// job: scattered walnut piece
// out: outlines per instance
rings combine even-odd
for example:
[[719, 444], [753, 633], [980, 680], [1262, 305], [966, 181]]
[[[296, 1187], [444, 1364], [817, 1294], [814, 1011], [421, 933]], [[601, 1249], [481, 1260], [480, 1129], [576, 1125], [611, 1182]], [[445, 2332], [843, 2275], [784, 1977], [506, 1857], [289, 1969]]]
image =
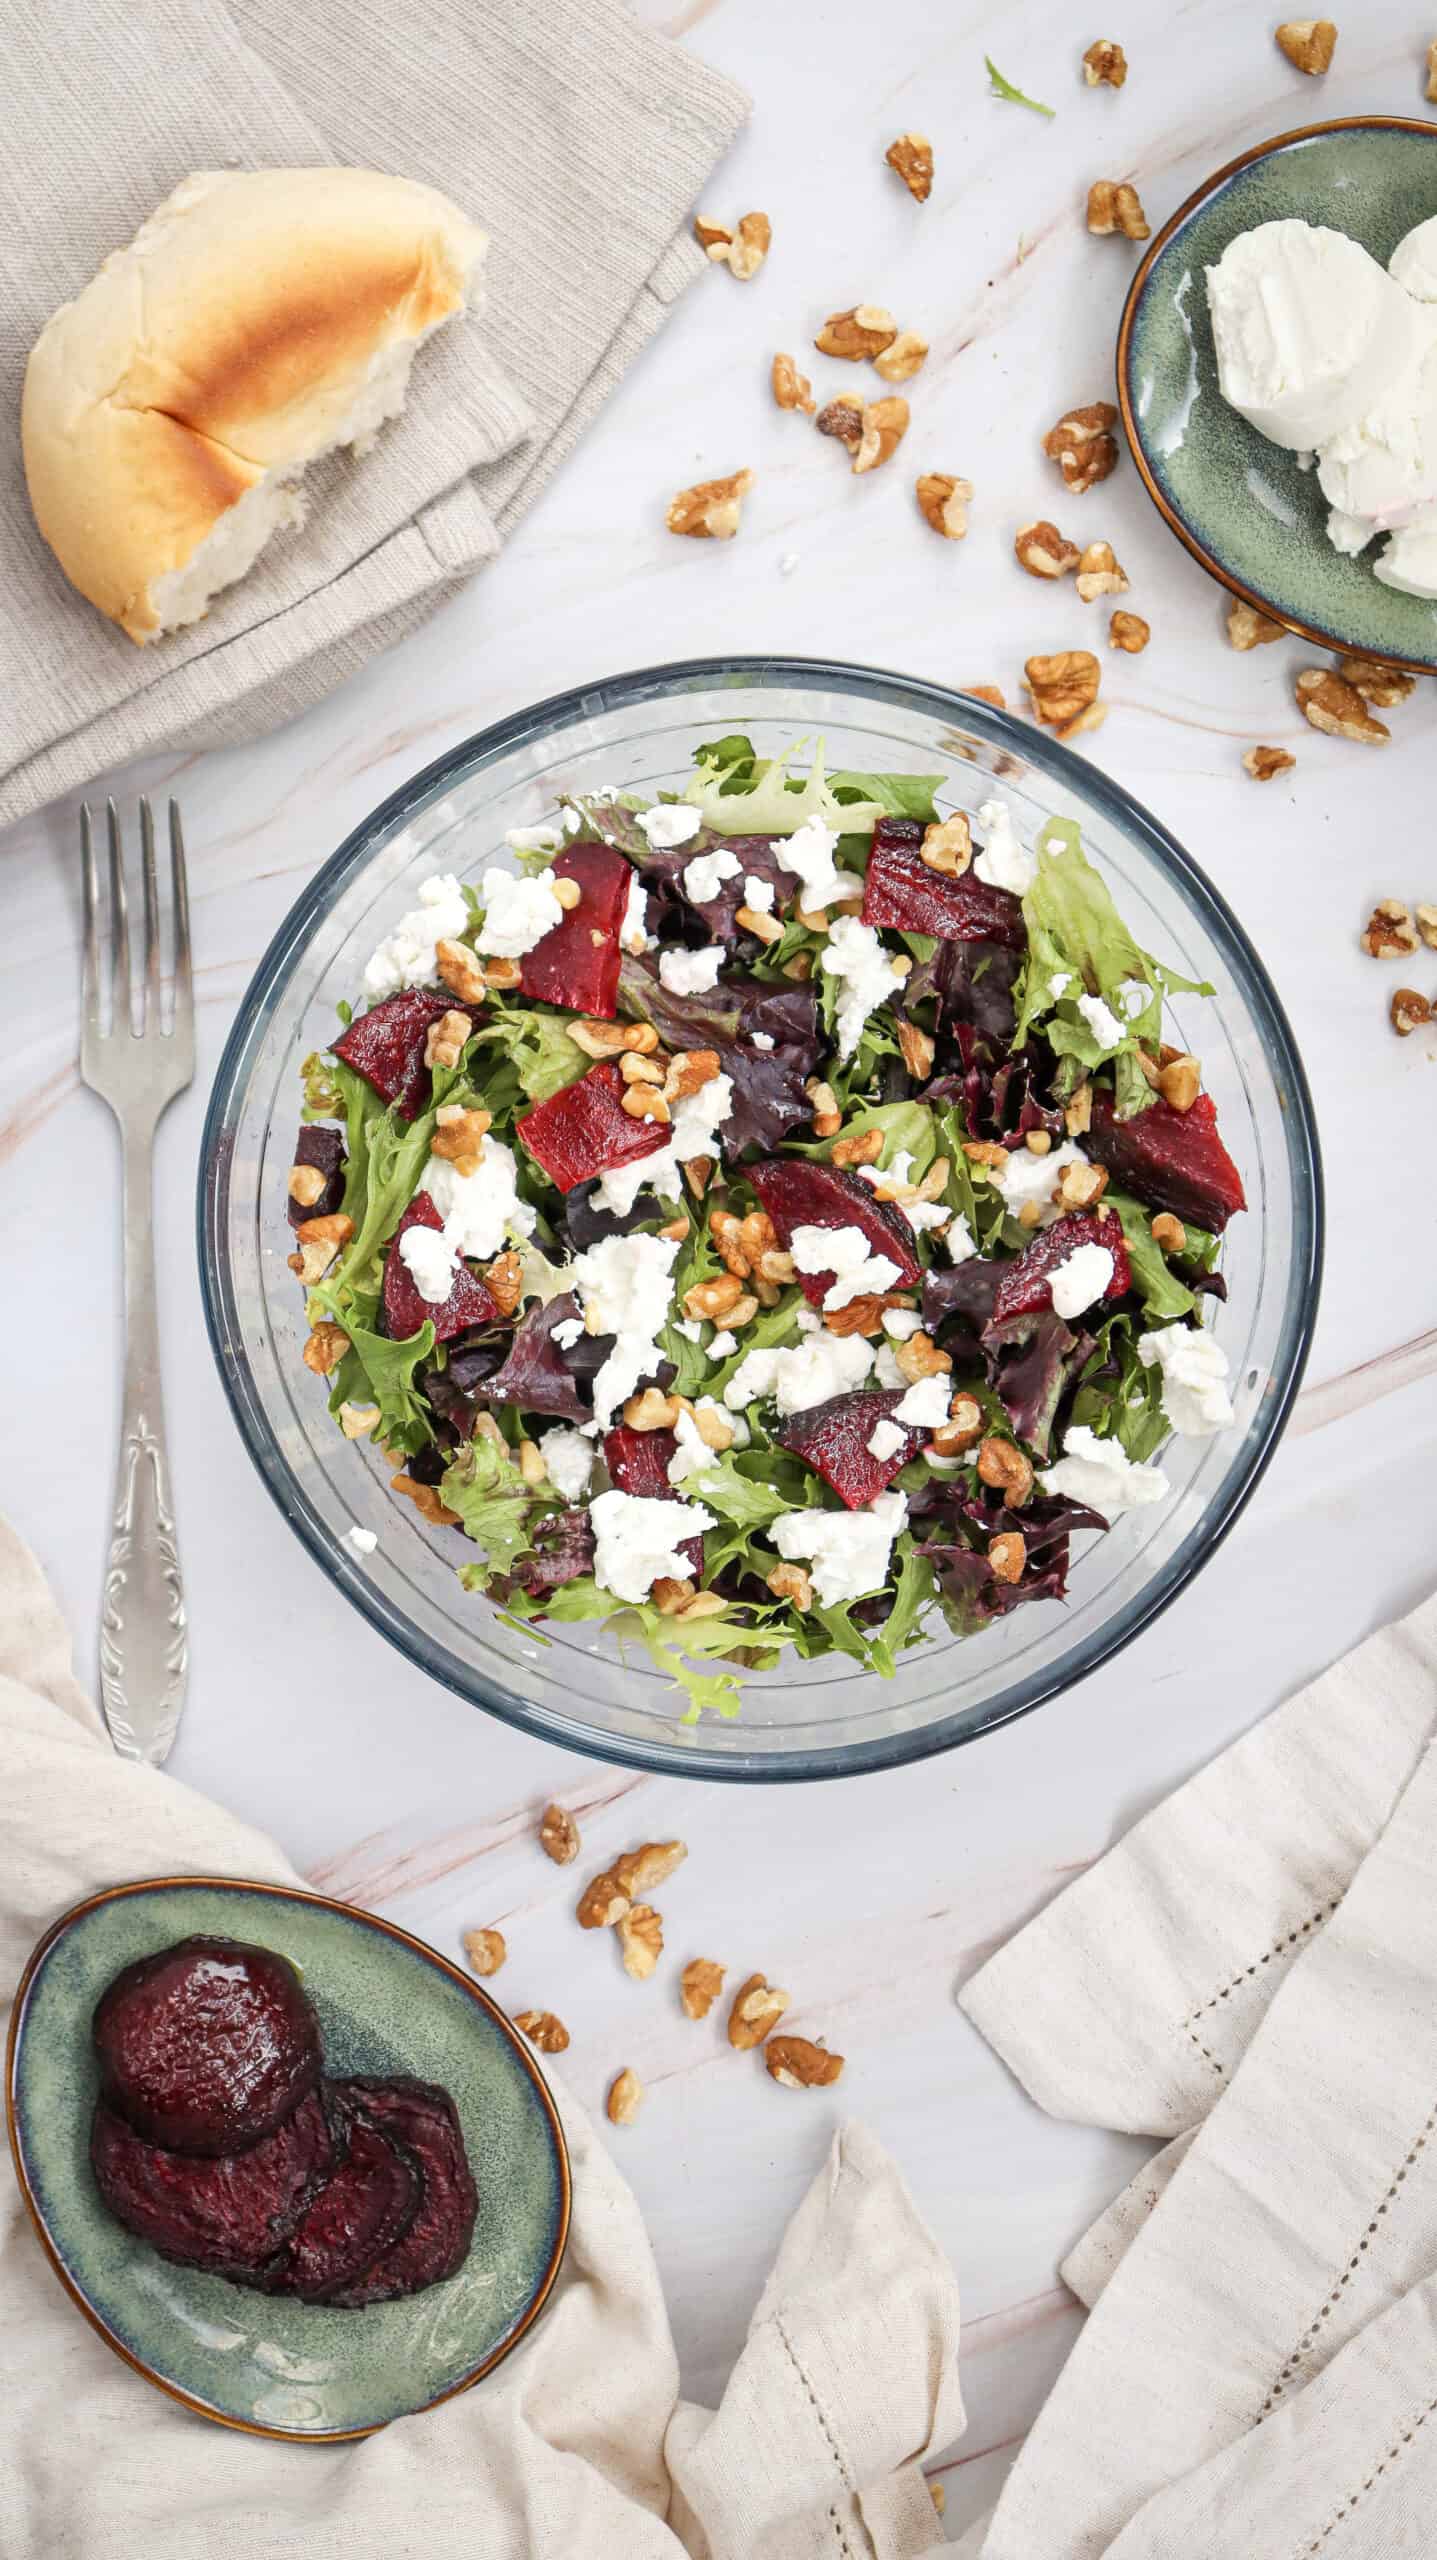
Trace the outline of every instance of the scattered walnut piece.
[[367, 1437], [375, 1430], [380, 1419], [380, 1407], [376, 1404], [358, 1404], [346, 1399], [339, 1407], [338, 1418], [343, 1436], [351, 1440]]
[[1363, 743], [1380, 744], [1389, 742], [1390, 730], [1367, 711], [1361, 695], [1333, 671], [1307, 667], [1297, 675], [1295, 688], [1297, 703], [1311, 725], [1323, 733]]
[[1338, 33], [1335, 23], [1325, 19], [1283, 22], [1275, 31], [1276, 40], [1283, 53], [1296, 68], [1308, 75], [1318, 75], [1326, 72], [1332, 61]]
[[883, 1148], [885, 1132], [879, 1127], [874, 1126], [864, 1131], [839, 1138], [831, 1150], [830, 1161], [836, 1167], [850, 1169], [875, 1163]]
[[677, 493], [666, 509], [666, 525], [672, 533], [697, 538], [730, 539], [739, 529], [742, 501], [753, 485], [754, 473], [746, 468], [728, 476], [699, 483]]
[[649, 1979], [656, 1969], [664, 1944], [661, 1917], [657, 1910], [647, 1903], [635, 1902], [616, 1923], [624, 1969], [633, 1979]]
[[1393, 898], [1381, 900], [1375, 907], [1360, 937], [1362, 949], [1374, 958], [1409, 956], [1419, 948], [1420, 934], [1405, 903]]
[[1076, 568], [1082, 556], [1080, 548], [1067, 540], [1049, 520], [1036, 520], [1019, 528], [1014, 541], [1014, 551], [1020, 566], [1032, 576], [1054, 581]]
[[1110, 616], [1108, 646], [1128, 654], [1139, 654], [1148, 646], [1151, 636], [1150, 626], [1144, 618], [1130, 611], [1118, 609]]
[[976, 1461], [978, 1476], [987, 1485], [1002, 1492], [1007, 1503], [1014, 1508], [1021, 1508], [1030, 1498], [1034, 1483], [1034, 1470], [1022, 1449], [1013, 1441], [990, 1435], [981, 1440]]
[[693, 226], [694, 234], [699, 243], [711, 257], [717, 251], [720, 257], [724, 256], [733, 238], [732, 228], [700, 213], [695, 216]]
[[1429, 102], [1437, 102], [1437, 39], [1427, 47], [1425, 61], [1426, 73], [1425, 96]]
[[1150, 1224], [1150, 1232], [1153, 1240], [1163, 1252], [1176, 1254], [1184, 1251], [1186, 1244], [1186, 1231], [1182, 1222], [1171, 1213], [1163, 1212], [1154, 1217]]
[[649, 1843], [620, 1857], [614, 1862], [613, 1875], [622, 1893], [632, 1898], [645, 1895], [666, 1882], [688, 1856], [686, 1844], [678, 1839], [662, 1843]]
[[1417, 680], [1413, 673], [1360, 657], [1348, 656], [1340, 659], [1338, 675], [1363, 697], [1365, 701], [1380, 708], [1394, 707], [1411, 696]]
[[468, 1961], [474, 1973], [481, 1978], [488, 1978], [497, 1972], [507, 1959], [507, 1945], [502, 1933], [496, 1929], [483, 1928], [464, 1933], [462, 1943]]
[[903, 133], [889, 146], [885, 154], [885, 161], [900, 177], [917, 203], [926, 202], [931, 192], [934, 174], [934, 156], [932, 144], [926, 136], [911, 131]]
[[726, 265], [739, 281], [749, 281], [761, 268], [771, 246], [772, 230], [769, 217], [761, 211], [746, 213], [733, 229], [701, 214], [694, 219], [694, 233], [711, 261]]
[[1068, 411], [1042, 440], [1045, 453], [1058, 463], [1066, 486], [1074, 494], [1082, 494], [1114, 472], [1119, 458], [1119, 448], [1111, 431], [1117, 421], [1117, 411], [1110, 403], [1098, 402]]
[[1267, 617], [1245, 600], [1235, 598], [1228, 610], [1226, 624], [1230, 644], [1236, 651], [1247, 652], [1258, 646], [1267, 645], [1288, 636], [1283, 625]]
[[721, 1064], [719, 1053], [709, 1048], [675, 1052], [663, 1074], [663, 1091], [666, 1099], [671, 1103], [687, 1099], [719, 1075]]
[[486, 1109], [449, 1105], [441, 1107], [436, 1116], [437, 1123], [431, 1143], [431, 1155], [454, 1165], [458, 1173], [467, 1176], [476, 1171], [483, 1158], [483, 1140], [491, 1125], [491, 1116]]
[[1269, 745], [1256, 745], [1245, 752], [1242, 759], [1243, 766], [1250, 776], [1261, 781], [1267, 781], [1282, 772], [1294, 768], [1297, 759], [1288, 751]]
[[861, 440], [863, 429], [863, 402], [855, 394], [840, 394], [822, 408], [816, 416], [815, 423], [818, 432], [842, 442], [855, 449]]
[[1109, 543], [1101, 541], [1086, 545], [1080, 560], [1075, 585], [1080, 598], [1086, 602], [1128, 591], [1129, 582]]
[[736, 2050], [752, 2050], [762, 2043], [789, 2005], [789, 1993], [769, 1983], [761, 1973], [755, 1973], [746, 1979], [735, 1995], [728, 2022], [728, 2040]]
[[[1094, 1208], [1107, 1187], [1108, 1175], [1106, 1167], [1087, 1161], [1067, 1165], [1059, 1179], [1054, 1196], [1059, 1206], [1065, 1210]], [[1091, 1088], [1086, 1085], [1080, 1090], [1087, 1096], [1089, 1117], [1084, 1126], [1090, 1126]]]
[[680, 1978], [680, 1997], [684, 2015], [696, 2022], [708, 2016], [721, 1992], [725, 1976], [725, 1967], [713, 1961], [701, 1958], [692, 1960], [685, 1966]]
[[550, 1803], [543, 1812], [539, 1832], [539, 1843], [546, 1856], [557, 1865], [569, 1865], [577, 1857], [581, 1844], [580, 1832], [573, 1816], [567, 1809], [556, 1803]]
[[659, 1047], [658, 1035], [654, 1025], [645, 1023], [633, 1024], [584, 1020], [565, 1022], [566, 1035], [587, 1055], [596, 1059], [607, 1059], [624, 1053], [651, 1054]]
[[1128, 65], [1123, 45], [1113, 40], [1095, 40], [1086, 50], [1082, 58], [1085, 82], [1090, 88], [1104, 83], [1120, 90], [1126, 81]]
[[627, 1116], [637, 1119], [650, 1119], [667, 1126], [671, 1120], [671, 1112], [661, 1090], [651, 1083], [626, 1079], [621, 1099], [621, 1108]]
[[1130, 183], [1099, 179], [1090, 185], [1087, 201], [1086, 220], [1088, 232], [1097, 236], [1121, 235], [1131, 241], [1146, 240], [1150, 235], [1150, 228], [1136, 190]]
[[929, 343], [913, 330], [903, 330], [891, 345], [874, 358], [874, 370], [885, 380], [892, 383], [907, 382], [920, 371], [929, 353]]
[[891, 313], [881, 307], [864, 304], [830, 315], [813, 341], [819, 352], [848, 361], [870, 360], [890, 346], [898, 335], [898, 326]]
[[970, 823], [965, 813], [955, 813], [944, 821], [927, 825], [920, 847], [920, 859], [925, 866], [947, 877], [959, 877], [968, 870], [972, 859], [972, 845]]
[[1096, 657], [1086, 650], [1069, 650], [1054, 654], [1033, 656], [1025, 661], [1025, 680], [1037, 718], [1042, 724], [1063, 730], [1096, 701], [1101, 681], [1101, 667]]
[[484, 969], [473, 951], [463, 943], [445, 937], [436, 944], [436, 973], [442, 984], [465, 1004], [476, 1006], [482, 1004], [486, 991], [486, 979]]
[[951, 1355], [937, 1346], [925, 1330], [920, 1329], [904, 1340], [895, 1345], [894, 1357], [901, 1374], [912, 1385], [925, 1378], [951, 1372], [952, 1362]]
[[338, 1366], [350, 1348], [350, 1338], [339, 1324], [330, 1320], [323, 1320], [313, 1327], [304, 1345], [302, 1356], [304, 1364], [313, 1374], [329, 1376]]
[[426, 1036], [424, 1062], [429, 1068], [452, 1069], [459, 1064], [464, 1047], [473, 1029], [468, 1014], [451, 1009], [431, 1024]]
[[634, 2122], [643, 2103], [645, 2093], [643, 2085], [634, 2071], [626, 2066], [616, 2077], [610, 2087], [606, 2101], [606, 2113], [610, 2122], [617, 2126], [627, 2126]]
[[1179, 1113], [1187, 1113], [1198, 1098], [1201, 1082], [1200, 1063], [1191, 1055], [1179, 1054], [1161, 1065], [1157, 1080], [1157, 1090], [1170, 1108]]
[[928, 2482], [930, 2496], [936, 2513], [940, 2519], [945, 2516], [946, 2510], [946, 2486], [941, 2480], [932, 2480]]
[[840, 1338], [856, 1335], [873, 1338], [882, 1330], [882, 1315], [890, 1302], [884, 1295], [868, 1294], [852, 1299], [839, 1308], [825, 1311], [823, 1317], [824, 1328]]
[[973, 697], [983, 701], [1000, 710], [1006, 710], [1006, 700], [1002, 689], [998, 686], [986, 683], [968, 683], [959, 689]]
[[1433, 1007], [1427, 998], [1418, 991], [1404, 987], [1394, 991], [1390, 1001], [1389, 1012], [1392, 1025], [1399, 1036], [1407, 1037], [1415, 1030], [1430, 1023], [1433, 1018]]
[[1421, 940], [1428, 948], [1437, 950], [1437, 905], [1419, 902], [1415, 911], [1415, 919]]
[[587, 1929], [614, 1927], [629, 1910], [629, 1898], [620, 1887], [612, 1871], [604, 1871], [593, 1878], [585, 1888], [577, 1906], [577, 1916], [580, 1926]]
[[935, 532], [950, 540], [963, 540], [968, 530], [967, 510], [973, 498], [973, 486], [966, 479], [948, 474], [927, 473], [919, 475], [915, 483], [915, 492], [920, 509], [926, 521]]
[[316, 1165], [297, 1163], [292, 1167], [287, 1184], [288, 1197], [303, 1209], [312, 1209], [326, 1189], [326, 1176]]
[[401, 1494], [412, 1503], [422, 1517], [434, 1525], [457, 1525], [461, 1516], [445, 1505], [435, 1487], [415, 1480], [402, 1472], [390, 1478], [391, 1489]]
[[915, 1023], [899, 1018], [894, 1026], [904, 1064], [910, 1076], [920, 1081], [925, 1081], [932, 1075], [936, 1054], [935, 1038]]
[[774, 354], [771, 367], [771, 386], [775, 402], [783, 410], [813, 414], [816, 405], [809, 378], [799, 372], [792, 356], [784, 351]]
[[551, 2054], [561, 2053], [568, 2048], [570, 2040], [568, 2030], [553, 2012], [526, 2010], [514, 2014], [513, 2023], [539, 2050]]
[[1003, 1584], [1016, 1584], [1021, 1578], [1026, 1561], [1026, 1544], [1021, 1534], [1016, 1531], [1001, 1533], [990, 1541], [987, 1552], [994, 1579]]
[[852, 469], [855, 474], [868, 473], [889, 461], [906, 434], [910, 420], [909, 404], [898, 395], [888, 395], [863, 407], [860, 441], [853, 458]]
[[764, 2057], [766, 2069], [778, 2085], [794, 2089], [830, 2086], [842, 2076], [845, 2058], [806, 2038], [791, 2036], [773, 2036], [766, 2046]]
[[803, 1567], [795, 1563], [786, 1562], [775, 1565], [766, 1577], [767, 1587], [775, 1598], [786, 1601], [802, 1614], [812, 1608], [814, 1595], [811, 1578]]

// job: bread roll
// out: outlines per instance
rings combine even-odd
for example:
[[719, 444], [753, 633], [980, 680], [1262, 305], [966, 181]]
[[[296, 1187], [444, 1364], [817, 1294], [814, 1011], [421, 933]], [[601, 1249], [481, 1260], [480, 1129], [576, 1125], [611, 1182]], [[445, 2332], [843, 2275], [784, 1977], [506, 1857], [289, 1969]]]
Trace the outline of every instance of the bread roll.
[[443, 195], [417, 182], [353, 168], [305, 168], [191, 175], [43, 330], [29, 358], [22, 404], [23, 456], [36, 523], [73, 585], [140, 645], [201, 618], [215, 594], [244, 575], [278, 526], [301, 520], [300, 476], [319, 455], [366, 439], [404, 404], [413, 355], [424, 338], [462, 308], [487, 246], [484, 235]]

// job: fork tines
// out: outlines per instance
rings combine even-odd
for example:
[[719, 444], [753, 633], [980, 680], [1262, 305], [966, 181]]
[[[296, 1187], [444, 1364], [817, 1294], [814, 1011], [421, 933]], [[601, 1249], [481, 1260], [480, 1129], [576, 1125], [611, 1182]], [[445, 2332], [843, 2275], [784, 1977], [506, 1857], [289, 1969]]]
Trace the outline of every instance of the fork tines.
[[115, 801], [107, 801], [108, 891], [112, 961], [108, 1030], [103, 1023], [104, 1004], [99, 883], [91, 808], [83, 803], [80, 811], [84, 905], [83, 1020], [88, 1039], [105, 1038], [123, 1029], [137, 1037], [156, 1032], [168, 1037], [189, 1018], [193, 1002], [188, 887], [180, 807], [172, 798], [168, 807], [173, 926], [173, 997], [170, 1022], [162, 1021], [161, 925], [154, 818], [149, 800], [139, 802], [144, 946], [140, 1015], [136, 1025], [133, 1009], [130, 923], [123, 836]]

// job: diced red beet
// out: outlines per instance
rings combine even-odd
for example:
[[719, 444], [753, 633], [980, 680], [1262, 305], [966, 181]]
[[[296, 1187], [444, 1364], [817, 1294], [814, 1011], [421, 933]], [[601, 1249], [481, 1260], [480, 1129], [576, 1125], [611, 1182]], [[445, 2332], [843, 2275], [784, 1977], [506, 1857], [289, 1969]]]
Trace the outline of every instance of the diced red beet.
[[615, 1017], [623, 922], [634, 872], [628, 860], [611, 846], [580, 841], [557, 856], [552, 867], [553, 877], [578, 882], [581, 900], [520, 962], [523, 994], [599, 1018]]
[[1120, 1296], [1132, 1285], [1129, 1259], [1119, 1220], [1114, 1212], [1106, 1217], [1083, 1211], [1068, 1214], [1037, 1233], [1009, 1265], [1005, 1267], [994, 1298], [992, 1323], [1000, 1326], [1016, 1318], [1052, 1310], [1052, 1273], [1084, 1245], [1097, 1245], [1112, 1255], [1112, 1275], [1099, 1304]]
[[850, 1510], [866, 1506], [880, 1495], [928, 1437], [922, 1429], [900, 1424], [905, 1436], [901, 1447], [887, 1459], [877, 1457], [868, 1446], [877, 1424], [891, 1417], [907, 1390], [854, 1391], [793, 1415], [780, 1424], [775, 1437], [816, 1471]]
[[337, 1127], [315, 1123], [304, 1123], [299, 1129], [292, 1162], [295, 1167], [307, 1167], [320, 1172], [325, 1188], [307, 1205], [289, 1196], [288, 1215], [290, 1224], [295, 1227], [308, 1218], [335, 1213], [341, 1208], [345, 1189], [346, 1150], [343, 1133]]
[[417, 988], [403, 990], [359, 1017], [332, 1044], [332, 1050], [410, 1121], [429, 1100], [432, 1078], [423, 1058], [430, 1026], [452, 1007], [453, 998]]
[[[877, 1200], [872, 1187], [846, 1168], [788, 1158], [774, 1158], [744, 1168], [786, 1249], [796, 1228], [807, 1225], [836, 1230], [852, 1226], [862, 1230], [872, 1255], [884, 1255], [897, 1266], [898, 1276], [888, 1285], [894, 1290], [915, 1286], [922, 1275], [912, 1230], [895, 1205]], [[819, 1306], [835, 1278], [835, 1273], [799, 1274], [800, 1288], [813, 1305]]]
[[[605, 1434], [603, 1444], [605, 1462], [614, 1488], [637, 1497], [680, 1501], [684, 1496], [669, 1481], [667, 1469], [679, 1446], [675, 1434], [666, 1430], [644, 1433], [619, 1424]], [[689, 1559], [690, 1575], [696, 1580], [701, 1576], [703, 1560], [702, 1536], [685, 1541], [680, 1551]]]
[[884, 817], [875, 828], [867, 869], [862, 919], [867, 924], [920, 932], [945, 940], [996, 942], [1014, 949], [1026, 948], [1026, 932], [1021, 901], [1009, 892], [977, 879], [971, 870], [955, 879], [935, 872], [921, 860], [921, 846], [925, 829], [921, 822]]
[[518, 1133], [531, 1154], [562, 1194], [594, 1176], [654, 1153], [665, 1144], [667, 1129], [655, 1119], [631, 1117], [623, 1108], [624, 1083], [617, 1063], [603, 1062], [529, 1111], [515, 1122]]
[[1247, 1208], [1242, 1180], [1217, 1131], [1215, 1106], [1209, 1093], [1200, 1093], [1187, 1113], [1178, 1112], [1159, 1098], [1131, 1119], [1118, 1119], [1111, 1096], [1094, 1088], [1089, 1152], [1106, 1165], [1115, 1183], [1145, 1204], [1215, 1233], [1223, 1232], [1231, 1216]]
[[441, 1305], [434, 1305], [421, 1294], [398, 1248], [401, 1237], [414, 1226], [440, 1230], [444, 1223], [430, 1195], [423, 1190], [414, 1197], [401, 1218], [386, 1255], [383, 1279], [383, 1308], [389, 1335], [396, 1340], [408, 1340], [428, 1319], [434, 1323], [436, 1341], [446, 1341], [470, 1327], [495, 1323], [500, 1317], [499, 1305], [486, 1285], [472, 1273], [463, 1259], [459, 1261], [449, 1295]]

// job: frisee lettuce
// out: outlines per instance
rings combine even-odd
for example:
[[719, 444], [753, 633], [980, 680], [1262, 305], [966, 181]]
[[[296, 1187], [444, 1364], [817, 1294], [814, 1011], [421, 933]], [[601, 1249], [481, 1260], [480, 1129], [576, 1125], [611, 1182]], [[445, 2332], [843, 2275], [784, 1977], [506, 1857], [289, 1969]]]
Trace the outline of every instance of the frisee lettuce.
[[504, 1006], [501, 1001], [492, 1001], [490, 1011], [466, 1053], [476, 1078], [482, 1080], [487, 1108], [496, 1122], [510, 1121], [519, 1108], [546, 1100], [586, 1073], [593, 1062], [570, 1036], [568, 1018], [526, 1006]]
[[[1112, 1061], [1116, 1109], [1126, 1119], [1149, 1105], [1151, 1094], [1137, 1057], [1139, 1045], [1154, 1051], [1162, 1040], [1162, 996], [1177, 993], [1213, 994], [1212, 986], [1188, 979], [1156, 960], [1139, 945], [1120, 915], [1106, 883], [1084, 855], [1076, 823], [1049, 818], [1036, 845], [1037, 875], [1022, 902], [1030, 949], [1020, 981], [1021, 1000], [1013, 1047], [1020, 1048], [1038, 1023], [1062, 1062], [1056, 1085], [1060, 1096], [1103, 1062]], [[1104, 1047], [1077, 1007], [1081, 993], [1103, 997], [1123, 1027], [1123, 1042], [1117, 1052]], [[1136, 982], [1148, 988], [1148, 1003], [1130, 1018], [1119, 991]], [[1056, 998], [1051, 983], [1055, 976], [1070, 982]]]
[[460, 1447], [439, 1483], [440, 1498], [458, 1514], [467, 1535], [477, 1544], [485, 1560], [483, 1566], [469, 1565], [460, 1569], [460, 1579], [466, 1588], [482, 1588], [492, 1576], [510, 1573], [517, 1558], [531, 1551], [537, 1520], [560, 1506], [556, 1497], [531, 1491], [513, 1460], [495, 1438], [482, 1434]]
[[435, 1438], [427, 1407], [414, 1385], [418, 1369], [433, 1357], [435, 1346], [434, 1324], [428, 1318], [414, 1335], [403, 1341], [391, 1340], [360, 1323], [351, 1311], [345, 1319], [350, 1345], [331, 1382], [330, 1409], [337, 1416], [343, 1403], [377, 1403], [380, 1417], [373, 1435], [378, 1446], [412, 1457]]
[[681, 1721], [695, 1724], [706, 1710], [729, 1720], [739, 1713], [739, 1683], [733, 1671], [705, 1667], [740, 1645], [764, 1655], [776, 1655], [794, 1639], [778, 1608], [753, 1610], [742, 1604], [681, 1629], [675, 1619], [663, 1617], [652, 1604], [623, 1604], [588, 1577], [563, 1587], [536, 1604], [522, 1594], [512, 1595], [505, 1614], [526, 1624], [526, 1632], [546, 1641], [535, 1619], [557, 1624], [600, 1620], [604, 1634], [612, 1634], [621, 1650], [627, 1640], [641, 1643], [657, 1670], [686, 1693], [689, 1703]]
[[1006, 78], [997, 68], [990, 56], [985, 55], [984, 59], [989, 78], [990, 94], [1007, 102], [1020, 105], [1047, 119], [1055, 118], [1056, 109], [1026, 95]]
[[701, 811], [705, 824], [720, 833], [791, 834], [813, 816], [836, 831], [870, 831], [887, 812], [878, 801], [838, 800], [833, 786], [843, 776], [827, 777], [822, 738], [814, 742], [809, 770], [800, 783], [788, 770], [792, 759], [807, 742], [799, 739], [773, 760], [746, 758], [736, 750], [748, 747], [748, 741], [732, 738], [719, 742], [722, 755], [705, 748], [697, 749], [698, 770], [682, 797]]

